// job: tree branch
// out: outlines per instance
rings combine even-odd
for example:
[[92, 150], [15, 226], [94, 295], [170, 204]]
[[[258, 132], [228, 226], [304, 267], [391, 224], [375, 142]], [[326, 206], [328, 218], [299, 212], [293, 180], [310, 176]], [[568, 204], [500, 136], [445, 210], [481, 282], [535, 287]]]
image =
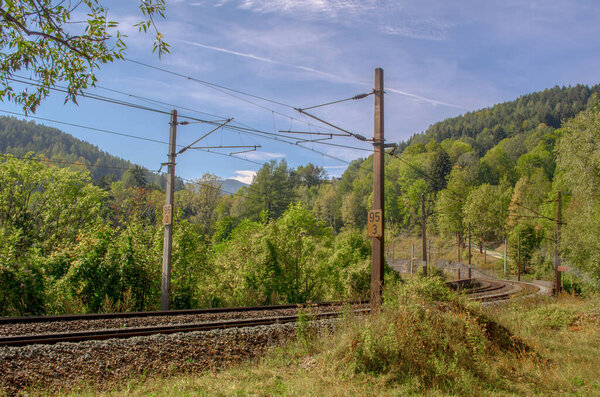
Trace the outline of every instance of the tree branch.
[[[65, 40], [48, 34], [43, 32], [33, 31], [29, 30], [25, 25], [18, 20], [12, 16], [6, 11], [0, 7], [0, 12], [6, 21], [11, 22], [19, 29], [26, 34], [30, 36], [40, 36], [48, 39], [53, 41], [66, 47], [70, 50], [80, 55], [85, 58], [90, 62], [92, 61], [92, 57], [87, 54], [79, 49], [73, 46], [69, 42], [69, 40]], [[72, 38], [79, 38], [82, 36], [77, 36]]]

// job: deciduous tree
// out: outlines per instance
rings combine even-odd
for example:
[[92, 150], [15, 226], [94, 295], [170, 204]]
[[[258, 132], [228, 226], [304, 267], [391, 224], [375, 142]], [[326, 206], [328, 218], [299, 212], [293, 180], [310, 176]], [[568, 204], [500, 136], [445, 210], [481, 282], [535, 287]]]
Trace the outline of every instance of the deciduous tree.
[[[40, 103], [49, 93], [53, 87], [65, 93], [66, 99], [76, 102], [77, 96], [97, 82], [96, 73], [101, 65], [123, 59], [126, 46], [125, 37], [118, 29], [118, 24], [107, 19], [107, 8], [98, 0], [71, 1], [47, 0], [0, 0], [0, 100], [8, 99], [23, 106], [23, 110], [34, 112]], [[154, 48], [160, 56], [168, 52], [168, 44], [163, 40], [163, 36], [156, 28], [154, 20], [157, 16], [164, 17], [165, 7], [165, 0], [139, 0], [139, 8], [144, 19], [136, 25], [140, 31], [146, 32], [152, 28], [156, 34]], [[33, 91], [19, 87], [22, 81], [35, 87]], [[58, 88], [58, 82], [66, 82], [66, 87]], [[17, 73], [26, 72], [28, 77], [24, 78]], [[84, 19], [84, 23], [80, 23], [79, 19]]]

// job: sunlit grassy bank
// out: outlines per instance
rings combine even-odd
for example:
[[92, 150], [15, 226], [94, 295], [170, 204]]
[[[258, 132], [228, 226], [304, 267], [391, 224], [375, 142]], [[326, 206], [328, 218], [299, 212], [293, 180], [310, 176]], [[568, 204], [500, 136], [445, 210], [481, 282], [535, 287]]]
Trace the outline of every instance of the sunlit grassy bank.
[[[558, 299], [542, 297], [485, 309], [451, 292], [437, 279], [414, 279], [388, 290], [385, 304], [380, 313], [366, 318], [344, 318], [333, 333], [312, 334], [304, 322], [298, 325], [298, 339], [285, 347], [276, 349], [257, 362], [248, 363], [232, 368], [200, 374], [181, 374], [168, 378], [133, 379], [126, 385], [116, 385], [109, 395], [312, 395], [316, 396], [383, 395], [599, 395], [600, 388], [600, 314], [597, 297], [580, 298], [565, 296]], [[98, 389], [90, 388], [77, 393], [98, 394]]]

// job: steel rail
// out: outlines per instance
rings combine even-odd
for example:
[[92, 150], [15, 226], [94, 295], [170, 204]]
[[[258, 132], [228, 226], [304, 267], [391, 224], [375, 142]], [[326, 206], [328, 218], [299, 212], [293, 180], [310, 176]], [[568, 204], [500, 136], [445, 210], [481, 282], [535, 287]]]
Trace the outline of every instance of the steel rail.
[[221, 313], [258, 311], [265, 310], [279, 310], [292, 309], [306, 307], [322, 307], [351, 304], [365, 304], [369, 302], [365, 301], [354, 301], [348, 302], [341, 301], [337, 302], [323, 302], [307, 303], [284, 305], [250, 306], [218, 308], [191, 309], [160, 311], [133, 312], [113, 313], [74, 314], [70, 315], [42, 316], [6, 317], [0, 319], [0, 325], [6, 324], [29, 323], [38, 323], [81, 320], [116, 319], [120, 319], [142, 317], [151, 317], [204, 314]]
[[[204, 331], [232, 328], [240, 328], [264, 325], [282, 324], [294, 322], [298, 321], [300, 315], [289, 315], [287, 316], [280, 316], [246, 319], [230, 320], [185, 324], [162, 326], [138, 327], [63, 333], [12, 336], [0, 338], [0, 346], [21, 346], [39, 344], [54, 344], [62, 342], [78, 342], [94, 340], [101, 340], [117, 338], [127, 338], [139, 336], [147, 336], [159, 334], [170, 334], [183, 332]], [[311, 319], [318, 320], [338, 317], [344, 312], [336, 311], [332, 312], [321, 313], [313, 315]], [[350, 311], [354, 314], [364, 314], [369, 312], [370, 308], [364, 308]]]

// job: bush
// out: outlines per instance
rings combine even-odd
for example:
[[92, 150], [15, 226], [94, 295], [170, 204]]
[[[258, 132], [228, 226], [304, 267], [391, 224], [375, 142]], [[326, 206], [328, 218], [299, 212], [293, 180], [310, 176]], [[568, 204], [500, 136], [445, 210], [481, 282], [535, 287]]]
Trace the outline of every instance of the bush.
[[469, 303], [464, 297], [453, 292], [438, 277], [410, 279], [401, 285], [391, 284], [386, 285], [384, 301], [380, 312], [364, 320], [350, 322], [334, 335], [333, 348], [327, 360], [336, 363], [337, 369], [346, 376], [364, 373], [383, 376], [393, 382], [413, 385], [416, 392], [432, 388], [460, 394], [473, 394], [473, 383], [493, 386], [502, 379], [489, 364], [507, 349], [513, 354], [523, 350], [523, 345], [504, 328], [488, 320], [481, 312], [477, 303]]

